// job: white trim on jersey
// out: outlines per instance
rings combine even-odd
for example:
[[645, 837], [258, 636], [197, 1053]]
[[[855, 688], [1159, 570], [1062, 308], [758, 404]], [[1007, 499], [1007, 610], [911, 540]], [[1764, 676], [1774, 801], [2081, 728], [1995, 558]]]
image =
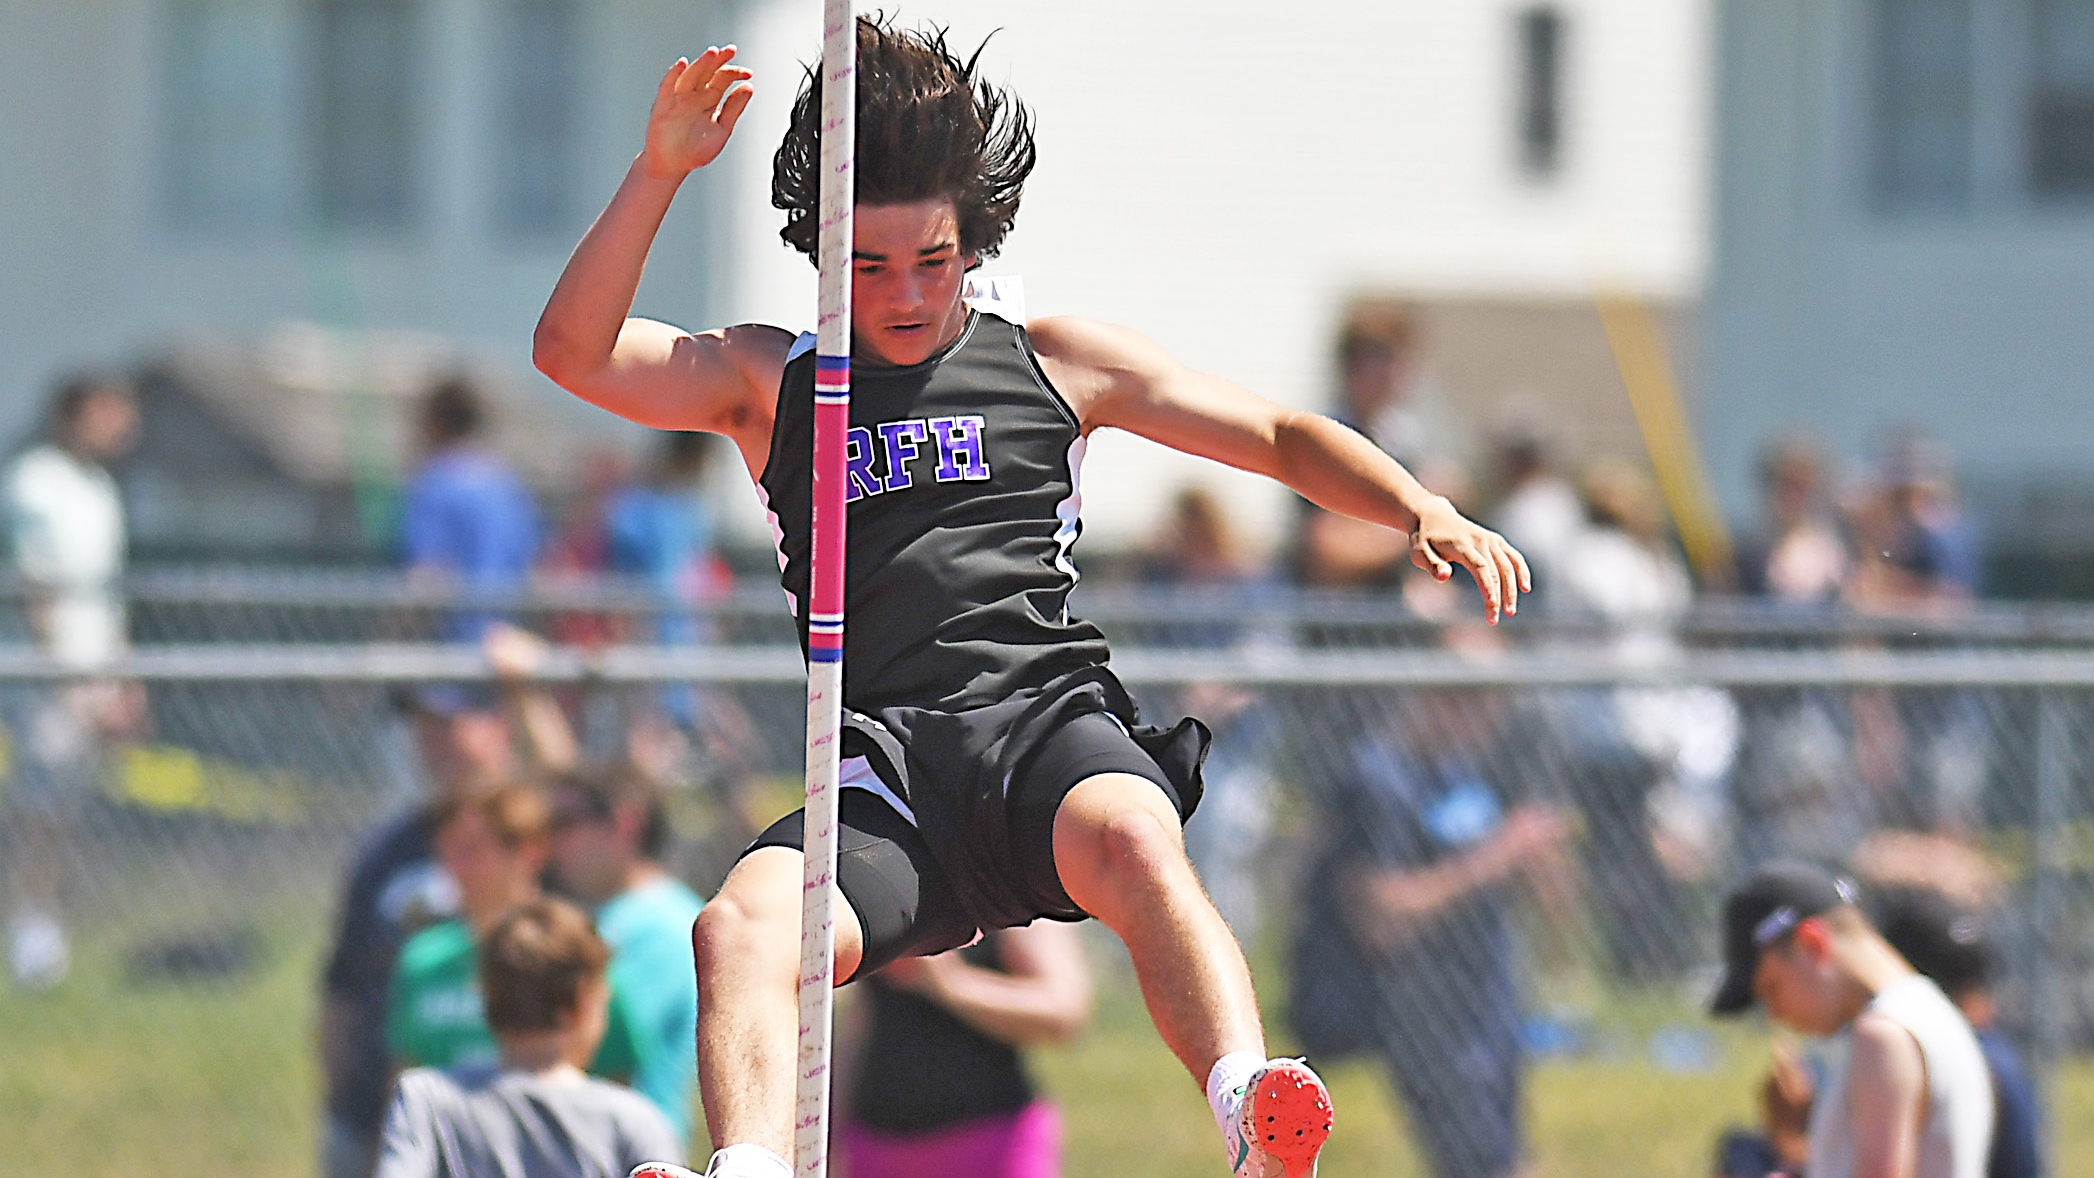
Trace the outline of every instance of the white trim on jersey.
[[[759, 479], [753, 482], [755, 493], [764, 511], [773, 540], [774, 552], [782, 575], [787, 570], [788, 561], [783, 546], [784, 535], [780, 518], [772, 508], [768, 494]], [[781, 585], [781, 589], [787, 602], [790, 616], [797, 620], [799, 614], [799, 604], [796, 595]]]
[[872, 793], [883, 800], [913, 827], [919, 825], [911, 807], [897, 795], [887, 783], [880, 779], [865, 756], [845, 758], [839, 765], [839, 787], [862, 789]]
[[1015, 275], [982, 276], [978, 273], [969, 273], [964, 280], [962, 298], [972, 310], [996, 315], [1013, 324], [1021, 327], [1027, 325], [1026, 306], [1022, 277]]
[[[1081, 577], [1071, 557], [1072, 549], [1080, 534], [1082, 498], [1081, 485], [1081, 467], [1087, 448], [1087, 440], [1080, 432], [1070, 445], [1067, 458], [1071, 490], [1070, 494], [1056, 505], [1055, 514], [1060, 523], [1054, 537], [1058, 547], [1054, 566], [1069, 577], [1072, 590]], [[1066, 624], [1069, 620], [1067, 603], [1065, 598], [1062, 621]]]

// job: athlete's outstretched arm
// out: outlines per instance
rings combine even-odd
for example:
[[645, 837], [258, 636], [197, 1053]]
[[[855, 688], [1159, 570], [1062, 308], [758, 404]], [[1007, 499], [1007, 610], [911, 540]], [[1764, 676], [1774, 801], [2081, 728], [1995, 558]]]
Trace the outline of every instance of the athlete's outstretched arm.
[[1531, 590], [1531, 576], [1523, 557], [1499, 535], [1463, 517], [1446, 499], [1430, 492], [1397, 462], [1357, 432], [1322, 415], [1280, 406], [1224, 379], [1188, 369], [1152, 342], [1126, 329], [1074, 318], [1048, 318], [1029, 329], [1045, 370], [1078, 414], [1084, 428], [1117, 427], [1177, 449], [1278, 480], [1328, 510], [1410, 533], [1413, 562], [1444, 582], [1457, 562], [1473, 572], [1492, 623], [1503, 613], [1516, 613], [1519, 593]]
[[766, 361], [781, 358], [790, 341], [776, 329], [748, 328], [693, 334], [670, 325], [629, 315], [650, 247], [681, 183], [690, 173], [717, 158], [752, 93], [749, 71], [733, 63], [732, 46], [708, 50], [694, 62], [678, 61], [665, 73], [650, 115], [645, 146], [614, 197], [573, 253], [540, 319], [534, 338], [533, 359], [541, 371], [570, 392], [621, 416], [656, 428], [736, 433], [747, 397], [764, 383]]

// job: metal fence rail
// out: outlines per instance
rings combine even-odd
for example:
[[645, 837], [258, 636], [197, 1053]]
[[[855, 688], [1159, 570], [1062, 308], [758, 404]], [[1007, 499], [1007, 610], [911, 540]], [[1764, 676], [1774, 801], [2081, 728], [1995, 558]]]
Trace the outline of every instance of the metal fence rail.
[[[590, 575], [546, 575], [518, 590], [472, 591], [388, 571], [162, 567], [134, 572], [122, 587], [135, 640], [143, 644], [416, 642], [445, 640], [463, 624], [491, 615], [505, 616], [564, 641], [587, 645], [650, 641], [667, 626], [681, 627], [687, 641], [720, 644], [791, 643], [792, 629], [774, 580], [764, 576], [741, 577], [730, 587], [670, 594], [642, 580]], [[1682, 616], [1623, 620], [1529, 610], [1507, 634], [1520, 645], [1603, 641], [1629, 628], [1660, 633], [1694, 649], [1816, 649], [1873, 642], [1905, 649], [2019, 649], [2094, 648], [2094, 605], [1982, 602], [1925, 614], [1887, 615], [1832, 608], [1801, 609], [1748, 599], [1704, 598]], [[1276, 583], [1215, 587], [1085, 583], [1075, 594], [1076, 613], [1099, 623], [1119, 643], [1149, 647], [1213, 647], [1247, 642], [1302, 647], [1432, 647], [1441, 627], [1412, 613], [1395, 593], [1300, 589]], [[31, 585], [0, 576], [0, 604], [13, 605], [35, 597]]]
[[[1316, 921], [1365, 936], [1353, 889], [1375, 872], [1391, 880], [1469, 852], [1522, 815], [1547, 815], [1561, 836], [1432, 914], [1379, 925], [1359, 978], [1375, 1010], [1418, 1010], [1482, 1043], [1507, 1016], [1521, 1068], [1577, 1057], [1637, 1026], [1670, 1067], [1711, 1067], [1697, 1003], [1710, 983], [1717, 897], [1744, 866], [1780, 854], [1847, 861], [1890, 880], [1937, 879], [1981, 907], [2001, 949], [2001, 1009], [2045, 1083], [2094, 1049], [2094, 652], [2006, 641], [1903, 652], [1834, 632], [1795, 650], [1715, 649], [1640, 658], [1544, 645], [1465, 655], [1439, 630], [1397, 651], [1276, 641], [1237, 615], [1229, 642], [1123, 648], [1114, 663], [1153, 715], [1202, 714], [1217, 731], [1207, 797], [1187, 836], [1211, 891], [1245, 937], [1287, 962]], [[213, 1093], [215, 1122], [265, 1134], [312, 1123], [316, 1092], [302, 1049], [319, 953], [345, 860], [372, 823], [426, 795], [405, 710], [422, 684], [488, 682], [486, 663], [470, 647], [329, 639], [253, 644], [218, 637], [141, 646], [93, 683], [25, 647], [0, 647], [0, 711], [9, 767], [0, 803], [0, 856], [57, 859], [77, 978], [98, 999], [85, 1007], [0, 986], [0, 1027], [185, 1050]], [[666, 721], [679, 743], [661, 765], [683, 843], [676, 865], [699, 886], [715, 883], [751, 826], [792, 803], [802, 725], [798, 650], [784, 644], [720, 642], [684, 647], [557, 648], [539, 673], [596, 757], [620, 755], [635, 724]], [[254, 986], [253, 1017], [297, 1023], [291, 1045], [187, 1040], [166, 1011], [192, 988]], [[114, 679], [141, 684], [149, 722], [122, 742], [79, 731], [80, 694]], [[31, 1129], [0, 1111], [0, 1171]], [[185, 1145], [228, 1173], [240, 1168], [202, 1137]], [[2094, 1119], [2094, 1108], [2058, 1107], [2052, 1123]], [[1429, 1060], [1439, 1047], [1365, 1046]], [[1395, 1013], [1389, 1035], [1426, 1034]]]

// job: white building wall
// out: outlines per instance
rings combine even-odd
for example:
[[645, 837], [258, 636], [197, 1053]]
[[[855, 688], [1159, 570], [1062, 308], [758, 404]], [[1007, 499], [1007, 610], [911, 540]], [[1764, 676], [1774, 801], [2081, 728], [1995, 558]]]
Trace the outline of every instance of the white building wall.
[[[1196, 367], [1221, 373], [1289, 405], [1326, 405], [1331, 341], [1345, 299], [1363, 293], [1584, 297], [1600, 286], [1668, 299], [1694, 298], [1701, 283], [1705, 226], [1706, 5], [1699, 0], [1572, 0], [1558, 5], [1568, 19], [1564, 171], [1546, 184], [1522, 176], [1515, 156], [1515, 13], [1525, 6], [1504, 0], [1306, 0], [1285, 6], [1091, 0], [914, 1], [895, 8], [900, 24], [951, 21], [954, 43], [970, 48], [993, 29], [987, 72], [1014, 87], [1038, 113], [1041, 157], [1013, 238], [989, 272], [1023, 274], [1033, 314], [1076, 313], [1138, 327]], [[737, 277], [727, 317], [804, 325], [813, 318], [813, 271], [777, 241], [779, 216], [768, 204], [768, 170], [804, 60], [818, 51], [817, 7], [803, 0], [750, 0], [735, 30], [760, 89], [723, 164], [737, 173], [729, 214]], [[1086, 466], [1086, 520], [1094, 543], [1126, 543], [1146, 533], [1179, 483], [1204, 480], [1228, 496], [1252, 536], [1273, 543], [1285, 518], [1285, 498], [1268, 486], [1123, 435], [1099, 436]]]
[[[1514, 0], [1309, 0], [1286, 6], [1071, 0], [912, 1], [896, 9], [901, 21], [948, 20], [964, 46], [1000, 28], [986, 60], [1040, 112], [1042, 157], [1018, 230], [994, 271], [1024, 274], [1035, 313], [1077, 312], [1142, 328], [1188, 360], [1291, 404], [1324, 404], [1331, 337], [1343, 302], [1354, 294], [1580, 296], [1601, 285], [1672, 299], [1693, 296], [1702, 274], [1705, 0], [1559, 0], [1568, 23], [1564, 170], [1547, 184], [1524, 179], [1516, 166]], [[310, 233], [294, 223], [199, 235], [169, 227], [163, 188], [168, 0], [0, 0], [0, 419], [0, 438], [28, 428], [50, 376], [79, 362], [120, 361], [184, 332], [254, 335], [285, 319], [435, 332], [525, 374], [530, 328], [578, 232], [518, 241], [488, 227], [490, 0], [423, 0], [420, 28], [422, 221], [387, 240]], [[817, 48], [814, 0], [598, 1], [586, 4], [584, 218], [607, 198], [638, 147], [649, 98], [669, 59], [735, 36], [764, 83], [724, 166], [689, 183], [657, 242], [637, 310], [692, 327], [751, 318], [800, 325], [811, 319], [812, 270], [777, 243], [767, 172], [802, 60]], [[1254, 539], [1274, 541], [1285, 504], [1277, 491], [1124, 437], [1103, 437], [1092, 450], [1087, 501], [1095, 544], [1140, 536], [1180, 481], [1206, 479], [1231, 498]], [[303, 0], [245, 0], [286, 39], [298, 37]], [[295, 132], [302, 94], [281, 97]]]

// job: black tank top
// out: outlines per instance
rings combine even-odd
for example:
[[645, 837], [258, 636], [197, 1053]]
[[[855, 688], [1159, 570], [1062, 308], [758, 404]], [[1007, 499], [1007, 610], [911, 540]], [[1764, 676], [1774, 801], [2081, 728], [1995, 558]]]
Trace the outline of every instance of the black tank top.
[[[1068, 596], [1078, 577], [1069, 555], [1079, 532], [1079, 470], [1085, 443], [1077, 419], [1042, 373], [1023, 329], [994, 315], [976, 312], [955, 342], [924, 363], [906, 368], [853, 368], [846, 584], [845, 705], [863, 713], [900, 705], [956, 712], [985, 705], [1109, 658], [1103, 635], [1095, 626], [1068, 617]], [[783, 583], [806, 647], [814, 355], [804, 336], [785, 366], [766, 468], [759, 482], [777, 537]]]
[[[985, 1118], [1016, 1113], [1034, 1102], [1036, 1093], [1017, 1049], [972, 1028], [934, 1002], [915, 993], [888, 987], [875, 973], [864, 990], [871, 1007], [870, 1031], [861, 1054], [851, 1102], [854, 1121], [878, 1132], [899, 1136], [922, 1134]], [[962, 951], [963, 960], [979, 967], [1002, 971], [996, 936]]]

